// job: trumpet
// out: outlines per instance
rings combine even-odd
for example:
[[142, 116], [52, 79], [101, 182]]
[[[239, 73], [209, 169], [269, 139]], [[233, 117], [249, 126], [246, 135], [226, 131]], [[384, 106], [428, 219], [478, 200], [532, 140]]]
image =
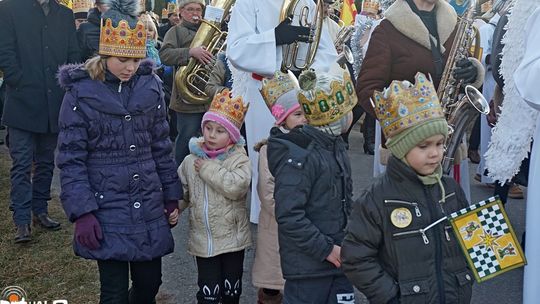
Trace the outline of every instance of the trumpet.
[[[283, 55], [281, 68], [282, 72], [287, 72], [287, 70], [304, 70], [310, 67], [313, 63], [318, 47], [322, 31], [324, 17], [323, 0], [317, 0], [315, 13], [310, 21], [310, 8], [307, 6], [298, 7], [299, 0], [285, 0], [281, 8], [280, 19], [280, 23], [291, 16], [299, 18], [299, 25], [302, 26], [311, 28], [311, 42], [307, 43], [307, 52], [305, 58], [299, 58], [300, 42], [295, 42], [289, 45], [282, 46], [283, 50]], [[304, 64], [298, 64], [298, 61], [302, 61]], [[299, 8], [299, 15], [295, 14], [298, 10]]]
[[354, 26], [343, 26], [339, 32], [334, 42], [335, 49], [342, 49], [338, 56], [337, 63], [342, 67], [345, 63], [354, 64], [354, 57], [352, 51], [349, 46], [346, 45], [347, 42], [349, 42], [354, 32]]

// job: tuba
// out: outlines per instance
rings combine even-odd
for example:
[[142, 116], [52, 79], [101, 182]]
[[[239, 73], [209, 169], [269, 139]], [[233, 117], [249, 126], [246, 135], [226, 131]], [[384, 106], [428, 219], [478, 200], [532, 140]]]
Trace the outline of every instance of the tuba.
[[[310, 8], [307, 6], [298, 7], [300, 0], [284, 0], [281, 9], [280, 18], [280, 22], [282, 22], [287, 18], [293, 17], [293, 21], [298, 19], [299, 26], [311, 27], [311, 42], [301, 44], [307, 44], [307, 52], [305, 58], [300, 58], [299, 50], [300, 48], [301, 42], [295, 42], [289, 45], [282, 46], [283, 54], [281, 69], [285, 74], [289, 70], [304, 70], [310, 67], [314, 61], [322, 32], [324, 16], [323, 4], [323, 0], [317, 0], [315, 13], [310, 20]], [[299, 60], [305, 63], [298, 65]]]
[[[190, 58], [188, 64], [179, 68], [175, 76], [175, 82], [180, 94], [185, 101], [191, 104], [205, 104], [210, 102], [212, 97], [207, 95], [204, 91], [208, 81], [213, 64], [204, 65], [194, 58]], [[197, 32], [190, 45], [190, 48], [201, 46], [205, 46], [208, 51], [216, 58], [218, 53], [224, 49], [227, 35], [227, 32], [221, 30], [221, 24], [226, 18], [235, 0], [214, 0], [211, 6], [223, 9], [224, 13], [220, 22], [201, 19], [201, 24]]]
[[452, 74], [458, 61], [467, 57], [474, 40], [475, 29], [473, 24], [476, 5], [476, 0], [471, 0], [467, 9], [459, 19], [455, 37], [437, 92], [439, 98], [449, 126], [449, 134], [445, 144], [446, 148], [442, 164], [444, 174], [449, 174], [454, 163], [454, 157], [466, 131], [480, 113], [486, 115], [489, 113], [489, 106], [487, 101], [477, 89], [470, 85], [465, 86], [465, 95], [460, 98], [459, 94], [462, 84], [462, 82], [455, 79]]

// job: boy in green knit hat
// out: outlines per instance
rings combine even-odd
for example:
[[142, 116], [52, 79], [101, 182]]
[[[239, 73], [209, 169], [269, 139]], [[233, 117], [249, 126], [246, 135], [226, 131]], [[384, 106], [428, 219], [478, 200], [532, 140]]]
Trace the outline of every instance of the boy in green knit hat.
[[343, 270], [352, 283], [374, 303], [469, 303], [472, 289], [472, 274], [448, 222], [444, 222], [428, 228], [434, 221], [469, 205], [461, 188], [452, 178], [442, 175], [441, 163], [444, 153], [444, 145], [448, 132], [448, 126], [433, 85], [423, 74], [419, 73], [415, 76], [416, 83], [395, 81], [383, 92], [374, 92], [375, 111], [387, 140], [386, 145], [392, 153], [385, 173], [374, 181], [372, 186], [365, 191], [353, 206], [341, 252]]

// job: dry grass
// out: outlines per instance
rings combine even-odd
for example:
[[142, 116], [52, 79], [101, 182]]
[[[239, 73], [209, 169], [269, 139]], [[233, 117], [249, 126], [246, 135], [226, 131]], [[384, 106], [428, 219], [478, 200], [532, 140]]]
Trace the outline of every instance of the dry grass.
[[49, 212], [51, 217], [62, 222], [62, 230], [49, 232], [37, 227], [32, 229], [32, 240], [29, 244], [19, 245], [13, 243], [14, 227], [12, 220], [12, 214], [9, 210], [9, 196], [10, 186], [9, 177], [10, 161], [6, 148], [0, 147], [0, 218], [3, 219], [0, 228], [0, 290], [9, 285], [16, 285], [22, 287], [28, 294], [29, 300], [36, 301], [51, 301], [57, 299], [65, 299], [72, 303], [80, 304], [87, 303], [97, 303], [99, 296], [99, 285], [97, 267], [95, 262], [82, 259], [74, 255], [71, 244], [73, 232], [73, 227], [66, 219], [58, 199], [55, 194], [49, 205]]

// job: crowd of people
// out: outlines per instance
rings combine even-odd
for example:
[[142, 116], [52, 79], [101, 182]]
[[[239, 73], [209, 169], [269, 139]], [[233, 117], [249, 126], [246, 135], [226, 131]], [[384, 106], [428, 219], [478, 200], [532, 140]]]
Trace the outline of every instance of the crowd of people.
[[[161, 284], [162, 258], [174, 251], [173, 229], [184, 211], [189, 213], [187, 254], [195, 257], [197, 268], [197, 303], [240, 303], [246, 249], [252, 246], [250, 222], [258, 224], [251, 283], [258, 288], [257, 303], [355, 303], [355, 287], [373, 303], [470, 303], [474, 276], [449, 225], [440, 224], [427, 231], [422, 230], [436, 220], [470, 205], [469, 162], [479, 163], [475, 180], [492, 188], [505, 204], [508, 198], [524, 198], [523, 186], [528, 187], [527, 231], [522, 240], [530, 263], [525, 269], [524, 303], [533, 303], [539, 292], [533, 283], [540, 281], [540, 261], [531, 256], [540, 251], [534, 223], [540, 211], [532, 202], [538, 197], [537, 150], [533, 144], [540, 100], [534, 89], [540, 69], [539, 38], [540, 0], [488, 0], [466, 8], [475, 12], [473, 21], [462, 17], [462, 4], [440, 0], [365, 0], [358, 4], [361, 10], [350, 25], [338, 19], [339, 11], [354, 7], [335, 0], [298, 0], [298, 9], [307, 16], [282, 16], [282, 0], [235, 0], [212, 6], [204, 0], [170, 0], [160, 16], [152, 12], [153, 1], [127, 0], [0, 0], [0, 95], [5, 142], [12, 160], [10, 202], [15, 228], [14, 243], [31, 242], [33, 227], [59, 231], [61, 223], [48, 215], [54, 167], [60, 170], [61, 202], [68, 220], [74, 224], [73, 248], [76, 256], [97, 261], [100, 284], [100, 303], [154, 303]], [[448, 126], [450, 106], [440, 92], [452, 85], [459, 92], [466, 86], [479, 89], [490, 103], [490, 115], [475, 117], [453, 155], [444, 147], [457, 132]], [[364, 153], [374, 155], [374, 182], [366, 189], [354, 189], [348, 152], [349, 134], [359, 120], [362, 124]], [[228, 35], [211, 47], [200, 43], [221, 30]], [[451, 171], [445, 173], [444, 158], [451, 159]], [[205, 72], [183, 74], [196, 65]], [[322, 22], [310, 21], [320, 9]], [[473, 40], [481, 43], [468, 49]]]

